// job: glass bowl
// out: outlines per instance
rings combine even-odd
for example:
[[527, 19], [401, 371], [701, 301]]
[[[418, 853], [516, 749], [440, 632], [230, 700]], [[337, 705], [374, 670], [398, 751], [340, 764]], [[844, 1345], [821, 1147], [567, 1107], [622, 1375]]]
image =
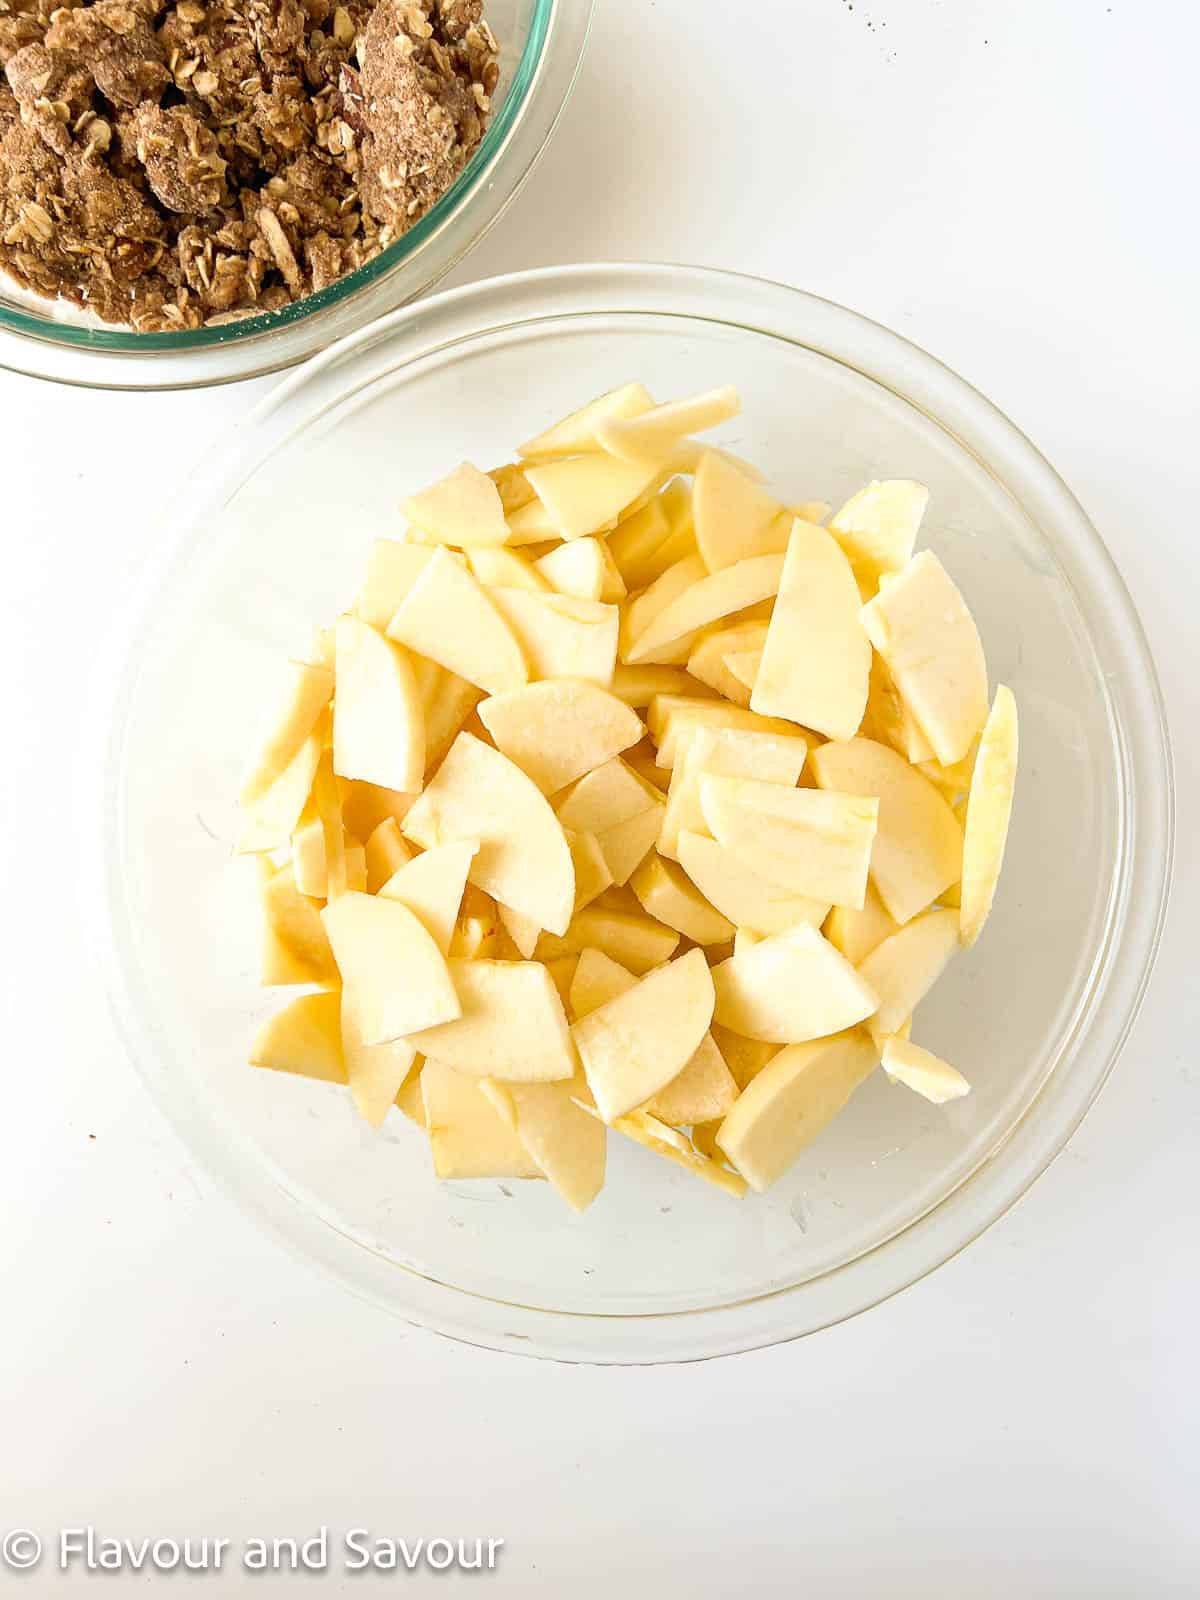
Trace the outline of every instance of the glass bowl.
[[[846, 1318], [919, 1279], [976, 1237], [1017, 1198], [1068, 1140], [1110, 1071], [1144, 990], [1164, 916], [1173, 834], [1169, 747], [1153, 664], [1128, 594], [1085, 514], [1035, 448], [977, 392], [910, 343], [843, 308], [777, 285], [727, 274], [662, 266], [595, 266], [522, 274], [439, 296], [363, 330], [283, 381], [180, 486], [118, 689], [102, 784], [103, 948], [120, 1023], [139, 1068], [193, 1150], [254, 1215], [304, 1256], [405, 1319], [476, 1344], [543, 1357], [628, 1364], [702, 1358], [790, 1339]], [[957, 960], [919, 1014], [920, 1041], [957, 1063], [974, 1085], [969, 1098], [939, 1110], [877, 1073], [770, 1194], [733, 1201], [613, 1134], [608, 1186], [587, 1214], [575, 1218], [546, 1184], [435, 1182], [422, 1136], [396, 1111], [377, 1135], [357, 1119], [344, 1092], [245, 1066], [251, 1031], [286, 995], [258, 990], [253, 867], [231, 856], [235, 793], [270, 672], [350, 600], [369, 541], [396, 528], [399, 498], [469, 457], [487, 466], [581, 400], [637, 376], [664, 398], [734, 382], [745, 410], [718, 438], [764, 468], [784, 497], [839, 500], [872, 476], [914, 475], [933, 489], [926, 535], [965, 590], [984, 635], [993, 679], [1011, 684], [1022, 708], [1022, 770], [1005, 877], [985, 938]]]
[[419, 222], [371, 262], [330, 286], [274, 313], [262, 313], [230, 324], [177, 333], [139, 333], [95, 321], [83, 323], [73, 307], [24, 292], [0, 274], [0, 367], [32, 376], [94, 388], [160, 390], [211, 386], [259, 376], [296, 364], [431, 288], [473, 248], [513, 199], [549, 141], [578, 74], [594, 0], [488, 0], [487, 15], [500, 47], [500, 76], [494, 114], [484, 139], [455, 184]]

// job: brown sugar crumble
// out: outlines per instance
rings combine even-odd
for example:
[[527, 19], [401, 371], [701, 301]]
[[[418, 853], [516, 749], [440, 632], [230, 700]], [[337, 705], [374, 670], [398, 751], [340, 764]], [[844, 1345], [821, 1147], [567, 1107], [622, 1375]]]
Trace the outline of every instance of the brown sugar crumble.
[[0, 269], [24, 287], [142, 331], [178, 331], [277, 309], [331, 284], [379, 253], [424, 214], [453, 183], [483, 136], [498, 76], [497, 41], [482, 14], [483, 0], [29, 0], [0, 0]]

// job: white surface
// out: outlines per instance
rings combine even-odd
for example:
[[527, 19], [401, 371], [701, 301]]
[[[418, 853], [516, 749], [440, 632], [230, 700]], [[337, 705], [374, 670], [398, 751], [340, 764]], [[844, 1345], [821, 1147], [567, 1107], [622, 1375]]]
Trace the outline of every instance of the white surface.
[[[0, 1212], [6, 1220], [0, 1346], [0, 1529], [90, 1523], [109, 1534], [305, 1535], [323, 1523], [400, 1534], [492, 1534], [508, 1541], [487, 1593], [723, 1597], [746, 1585], [819, 1596], [1156, 1596], [1194, 1593], [1200, 1577], [1196, 1268], [1200, 997], [1189, 917], [1200, 911], [1194, 614], [1200, 587], [1196, 259], [1194, 63], [1200, 24], [1183, 0], [855, 0], [763, 0], [746, 8], [704, 0], [604, 0], [583, 84], [536, 179], [458, 278], [572, 259], [658, 256], [740, 268], [803, 284], [904, 331], [976, 383], [1030, 433], [1073, 485], [1116, 554], [1156, 643], [1176, 736], [1181, 828], [1174, 908], [1157, 976], [1120, 1070], [1077, 1139], [1013, 1214], [932, 1279], [864, 1318], [798, 1345], [700, 1367], [631, 1371], [552, 1368], [454, 1348], [355, 1302], [276, 1251], [196, 1172], [123, 1060], [73, 919], [76, 766], [97, 636], [112, 625], [149, 546], [149, 515], [207, 436], [253, 399], [253, 388], [150, 398], [77, 393], [0, 375], [5, 485], [0, 651], [8, 693], [1, 880], [8, 919], [2, 1006], [9, 1082], [0, 1129]], [[250, 1593], [265, 1582], [230, 1569], [221, 1592]], [[45, 1563], [24, 1591], [55, 1594], [61, 1581]], [[134, 485], [125, 440], [147, 438]]]

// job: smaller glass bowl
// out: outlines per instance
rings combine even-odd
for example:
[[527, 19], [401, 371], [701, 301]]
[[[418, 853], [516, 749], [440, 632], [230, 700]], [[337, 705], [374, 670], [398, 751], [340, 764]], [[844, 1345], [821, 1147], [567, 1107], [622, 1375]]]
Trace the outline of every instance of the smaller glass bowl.
[[500, 47], [500, 76], [493, 119], [480, 146], [454, 185], [418, 223], [369, 263], [330, 286], [276, 312], [252, 316], [227, 325], [175, 333], [139, 333], [94, 321], [83, 323], [74, 307], [23, 293], [0, 275], [0, 368], [84, 387], [137, 390], [170, 390], [224, 384], [273, 372], [297, 363], [430, 289], [474, 247], [512, 200], [547, 145], [571, 91], [580, 65], [595, 0], [489, 0], [486, 13]]

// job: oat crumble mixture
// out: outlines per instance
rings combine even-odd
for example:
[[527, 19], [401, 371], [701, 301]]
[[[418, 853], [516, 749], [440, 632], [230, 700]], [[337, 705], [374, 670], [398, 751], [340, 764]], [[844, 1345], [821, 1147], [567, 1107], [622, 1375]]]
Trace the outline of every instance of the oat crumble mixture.
[[482, 14], [481, 0], [86, 0], [0, 0], [0, 268], [25, 287], [143, 332], [192, 329], [282, 307], [343, 277], [398, 238], [449, 188], [482, 138], [498, 76], [497, 42]]

